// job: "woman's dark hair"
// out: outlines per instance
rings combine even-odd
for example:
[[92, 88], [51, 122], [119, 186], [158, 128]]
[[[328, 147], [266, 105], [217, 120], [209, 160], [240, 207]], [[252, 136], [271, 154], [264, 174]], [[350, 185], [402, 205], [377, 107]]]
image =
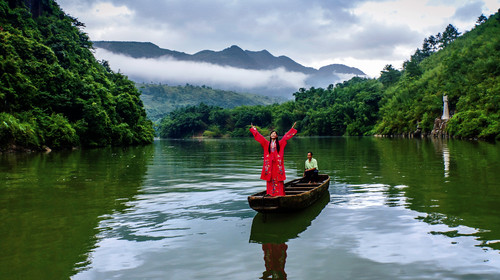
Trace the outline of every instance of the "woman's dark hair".
[[[280, 152], [279, 139], [279, 137], [276, 131], [275, 131], [274, 130], [270, 132], [270, 135], [274, 132], [277, 134], [276, 141], [276, 148], [278, 153]], [[270, 138], [268, 149], [268, 152], [271, 153], [271, 145], [272, 139]]]

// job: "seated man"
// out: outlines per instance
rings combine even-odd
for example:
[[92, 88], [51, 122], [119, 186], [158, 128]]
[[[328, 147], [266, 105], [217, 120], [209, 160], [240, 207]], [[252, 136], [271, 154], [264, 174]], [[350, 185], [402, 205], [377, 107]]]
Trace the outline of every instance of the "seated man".
[[316, 159], [312, 158], [313, 154], [312, 152], [308, 152], [307, 156], [307, 160], [305, 162], [305, 170], [304, 174], [305, 180], [309, 182], [309, 183], [318, 181], [318, 167]]

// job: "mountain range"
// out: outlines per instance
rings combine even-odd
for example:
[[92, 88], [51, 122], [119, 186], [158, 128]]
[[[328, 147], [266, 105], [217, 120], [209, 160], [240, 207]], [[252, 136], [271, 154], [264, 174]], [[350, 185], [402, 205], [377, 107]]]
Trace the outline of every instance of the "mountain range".
[[[280, 68], [290, 72], [301, 73], [306, 75], [305, 86], [326, 87], [330, 84], [334, 84], [349, 79], [354, 76], [367, 76], [364, 72], [357, 68], [348, 66], [341, 64], [332, 64], [317, 69], [310, 67], [303, 66], [287, 56], [275, 56], [266, 50], [256, 51], [244, 50], [235, 45], [229, 47], [221, 51], [205, 50], [192, 54], [168, 49], [164, 49], [150, 42], [101, 41], [93, 41], [94, 47], [106, 50], [113, 53], [123, 55], [134, 58], [141, 58], [158, 59], [164, 57], [169, 57], [179, 61], [199, 62], [250, 70], [271, 70]], [[297, 88], [285, 88], [288, 95], [297, 90]], [[265, 90], [260, 87], [260, 91]]]

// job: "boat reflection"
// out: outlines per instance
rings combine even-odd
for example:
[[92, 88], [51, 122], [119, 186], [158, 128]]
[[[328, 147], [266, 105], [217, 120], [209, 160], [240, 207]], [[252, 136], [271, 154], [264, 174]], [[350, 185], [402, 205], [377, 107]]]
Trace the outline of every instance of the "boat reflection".
[[309, 227], [314, 219], [318, 216], [330, 200], [330, 196], [328, 192], [315, 203], [302, 211], [294, 213], [286, 213], [267, 214], [257, 213], [253, 220], [251, 229], [250, 242], [262, 244], [262, 249], [264, 253], [265, 269], [260, 279], [287, 279], [287, 275], [285, 271], [285, 266], [288, 246], [286, 242], [297, 237]]
[[288, 247], [286, 243], [277, 244], [273, 243], [265, 243], [261, 245], [264, 252], [265, 268], [267, 269], [263, 272], [263, 276], [259, 279], [287, 279], [287, 275], [285, 271], [285, 267], [286, 257], [287, 256], [286, 251]]

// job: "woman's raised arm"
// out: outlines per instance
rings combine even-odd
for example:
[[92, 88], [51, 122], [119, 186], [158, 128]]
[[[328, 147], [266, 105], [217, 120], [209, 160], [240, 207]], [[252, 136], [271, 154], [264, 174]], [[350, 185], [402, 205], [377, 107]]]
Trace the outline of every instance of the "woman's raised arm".
[[297, 131], [294, 127], [295, 127], [296, 123], [295, 121], [294, 124], [293, 124], [291, 129], [286, 133], [282, 139], [282, 140], [286, 141], [290, 139], [294, 136], [296, 135]]
[[250, 129], [250, 131], [253, 135], [256, 141], [257, 141], [261, 144], [264, 149], [267, 148], [267, 147], [269, 143], [265, 138], [265, 137], [261, 135], [253, 124], [252, 122]]

